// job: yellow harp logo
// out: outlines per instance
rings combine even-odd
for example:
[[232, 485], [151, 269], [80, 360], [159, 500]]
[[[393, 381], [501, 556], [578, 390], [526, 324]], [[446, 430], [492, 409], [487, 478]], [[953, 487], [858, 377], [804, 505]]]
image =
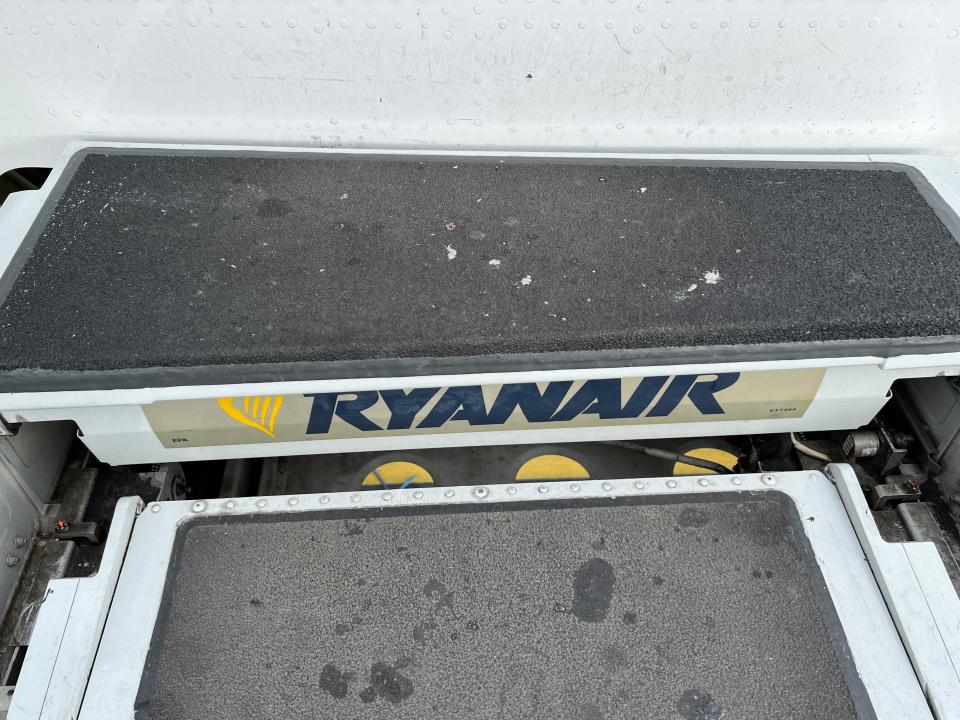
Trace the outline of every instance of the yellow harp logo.
[[244, 425], [258, 430], [271, 438], [275, 439], [274, 431], [278, 415], [283, 402], [283, 396], [250, 396], [230, 398], [220, 398], [217, 402], [222, 411], [232, 419]]

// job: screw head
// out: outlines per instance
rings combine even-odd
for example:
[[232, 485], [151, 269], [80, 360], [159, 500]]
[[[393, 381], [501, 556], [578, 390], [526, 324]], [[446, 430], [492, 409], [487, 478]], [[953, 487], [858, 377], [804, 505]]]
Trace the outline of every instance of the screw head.
[[776, 479], [774, 475], [770, 474], [766, 474], [761, 477], [761, 481], [765, 484], [769, 486], [776, 484]]
[[193, 503], [192, 507], [192, 511], [196, 513], [203, 512], [206, 508], [206, 504], [202, 501], [198, 501]]
[[381, 496], [383, 501], [389, 501], [391, 500], [393, 496], [391, 492], [384, 492]]
[[698, 484], [703, 487], [708, 487], [709, 485], [709, 480], [706, 478], [701, 478], [698, 480]]
[[731, 478], [731, 483], [734, 485], [738, 486], [742, 484], [742, 479], [739, 477], [735, 476]]
[[578, 492], [581, 490], [581, 486], [579, 484], [575, 483], [570, 485], [570, 490], [573, 492]]
[[228, 500], [224, 505], [225, 509], [229, 510], [233, 510], [236, 506], [236, 502], [232, 500]]
[[634, 488], [638, 490], [642, 490], [646, 488], [643, 482], [637, 481], [634, 484]]
[[20, 561], [20, 557], [12, 554], [8, 554], [5, 558], [5, 565], [11, 568], [17, 565]]
[[295, 497], [292, 497], [288, 499], [288, 505], [292, 506], [296, 506], [299, 502], [299, 498]]
[[267, 503], [266, 499], [260, 499], [255, 502], [257, 507], [262, 509], [266, 507]]
[[507, 493], [511, 495], [515, 495], [517, 492], [517, 488], [514, 486], [508, 486], [507, 489]]
[[152, 503], [150, 507], [151, 512], [155, 513], [159, 512], [161, 508], [160, 504], [156, 503]]
[[538, 491], [543, 494], [545, 494], [549, 492], [549, 487], [546, 485], [544, 485], [543, 484], [538, 487]]
[[454, 497], [455, 493], [455, 491], [451, 489], [449, 489], [444, 492], [445, 497], [450, 498]]
[[473, 494], [479, 499], [486, 499], [489, 495], [489, 489], [483, 486], [479, 486], [474, 489]]
[[677, 487], [677, 481], [671, 479], [666, 482], [666, 486], [669, 488], [673, 489]]
[[423, 498], [425, 493], [421, 490], [417, 490], [413, 493], [413, 497], [418, 500]]
[[327, 495], [323, 495], [320, 497], [320, 501], [322, 504], [326, 504], [330, 502], [330, 497]]
[[613, 488], [612, 484], [608, 482], [604, 482], [603, 484], [602, 482], [601, 488], [605, 491], [609, 492]]

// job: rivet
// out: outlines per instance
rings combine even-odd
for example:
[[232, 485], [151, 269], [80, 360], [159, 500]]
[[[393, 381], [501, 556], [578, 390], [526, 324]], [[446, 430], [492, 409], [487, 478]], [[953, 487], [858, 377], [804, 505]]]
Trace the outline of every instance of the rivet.
[[393, 497], [391, 492], [384, 492], [381, 497], [382, 497], [382, 500], [386, 501], [390, 501]]
[[14, 546], [17, 548], [21, 548], [25, 546], [27, 542], [26, 538], [22, 536], [16, 536], [14, 539]]
[[543, 494], [545, 494], [549, 492], [549, 488], [547, 485], [541, 484], [542, 485], [538, 486], [538, 491]]
[[776, 484], [776, 479], [774, 475], [770, 474], [766, 474], [761, 477], [761, 481], [768, 486]]
[[17, 565], [20, 561], [20, 557], [15, 555], [10, 554], [5, 557], [5, 563], [7, 567], [13, 567]]
[[578, 492], [581, 490], [581, 486], [575, 483], [570, 486], [570, 490], [573, 492]]
[[734, 485], [738, 486], [742, 484], [742, 479], [739, 477], [735, 476], [731, 478], [731, 483]]
[[638, 490], [642, 490], [646, 488], [643, 482], [637, 481], [635, 482], [634, 483], [634, 488]]
[[677, 483], [676, 481], [671, 479], [666, 482], [667, 487], [672, 489], [677, 487]]
[[359, 494], [353, 493], [350, 498], [352, 502], [359, 502], [360, 498]]
[[330, 502], [330, 497], [327, 495], [323, 495], [320, 497], [320, 501], [322, 504], [326, 504]]
[[609, 492], [613, 488], [612, 484], [608, 482], [604, 482], [603, 484], [602, 482], [601, 488], [605, 491]]
[[708, 479], [704, 478], [700, 478], [698, 481], [698, 484], [703, 487], [708, 487], [710, 483]]
[[296, 497], [292, 497], [288, 499], [288, 504], [291, 506], [295, 506], [299, 503], [299, 499]]
[[418, 500], [423, 498], [425, 493], [421, 490], [417, 490], [413, 493], [413, 497]]
[[489, 490], [486, 487], [480, 486], [475, 488], [473, 492], [476, 497], [480, 499], [486, 498], [489, 494]]
[[261, 509], [266, 507], [267, 505], [267, 500], [263, 499], [260, 499], [256, 501], [256, 506]]
[[224, 505], [224, 507], [228, 510], [232, 510], [236, 507], [236, 503], [232, 500], [228, 500]]
[[513, 486], [508, 486], [506, 490], [508, 494], [513, 495], [517, 494], [517, 488]]
[[192, 508], [193, 512], [197, 513], [202, 512], [206, 509], [206, 505], [203, 501], [200, 501], [193, 503]]
[[156, 513], [160, 511], [161, 507], [159, 504], [153, 503], [155, 504], [151, 504], [151, 512]]
[[444, 492], [445, 497], [450, 498], [454, 497], [455, 493], [455, 491], [451, 489], [449, 489]]

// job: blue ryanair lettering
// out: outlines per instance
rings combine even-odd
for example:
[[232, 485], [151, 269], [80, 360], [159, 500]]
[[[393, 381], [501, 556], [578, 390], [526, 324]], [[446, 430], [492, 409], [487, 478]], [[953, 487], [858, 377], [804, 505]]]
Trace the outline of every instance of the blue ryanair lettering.
[[[501, 386], [488, 411], [482, 387], [478, 385], [443, 388], [419, 388], [408, 391], [396, 390], [306, 394], [313, 399], [306, 434], [328, 434], [334, 416], [360, 431], [410, 430], [418, 413], [443, 391], [416, 428], [440, 428], [451, 422], [461, 421], [470, 426], [504, 425], [518, 409], [528, 423], [568, 422], [582, 415], [593, 414], [602, 420], [668, 417], [685, 398], [703, 415], [723, 415], [724, 411], [715, 394], [734, 386], [741, 374], [734, 372], [702, 375], [654, 376], [643, 378], [625, 403], [621, 405], [622, 385], [619, 378], [588, 379], [563, 403], [573, 385], [573, 381], [553, 381], [542, 388], [536, 383], [514, 383]], [[382, 399], [390, 416], [385, 428], [375, 423], [365, 413]]]

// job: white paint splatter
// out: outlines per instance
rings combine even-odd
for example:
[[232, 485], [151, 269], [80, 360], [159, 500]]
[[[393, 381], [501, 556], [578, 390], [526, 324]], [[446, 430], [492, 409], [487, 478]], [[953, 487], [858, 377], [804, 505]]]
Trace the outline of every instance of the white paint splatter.
[[645, 187], [641, 187], [640, 190], [641, 194], [645, 193], [647, 190], [647, 188]]
[[532, 283], [532, 278], [530, 275], [526, 275], [520, 280], [520, 284], [524, 286], [528, 285]]
[[673, 299], [678, 302], [681, 302], [687, 299], [688, 295], [692, 292], [697, 289], [698, 285], [696, 283], [692, 283], [686, 290], [680, 290], [676, 291], [673, 295]]
[[448, 260], [452, 260], [456, 258], [458, 253], [456, 249], [455, 249], [450, 245], [445, 245], [446, 248]]
[[491, 259], [488, 264], [492, 266], [500, 266], [501, 264], [501, 260], [497, 259]]
[[348, 199], [349, 196], [348, 193], [344, 193], [340, 196], [340, 200], [344, 200]]
[[703, 278], [706, 284], [717, 284], [721, 280], [721, 276], [718, 270], [715, 268], [704, 273]]

